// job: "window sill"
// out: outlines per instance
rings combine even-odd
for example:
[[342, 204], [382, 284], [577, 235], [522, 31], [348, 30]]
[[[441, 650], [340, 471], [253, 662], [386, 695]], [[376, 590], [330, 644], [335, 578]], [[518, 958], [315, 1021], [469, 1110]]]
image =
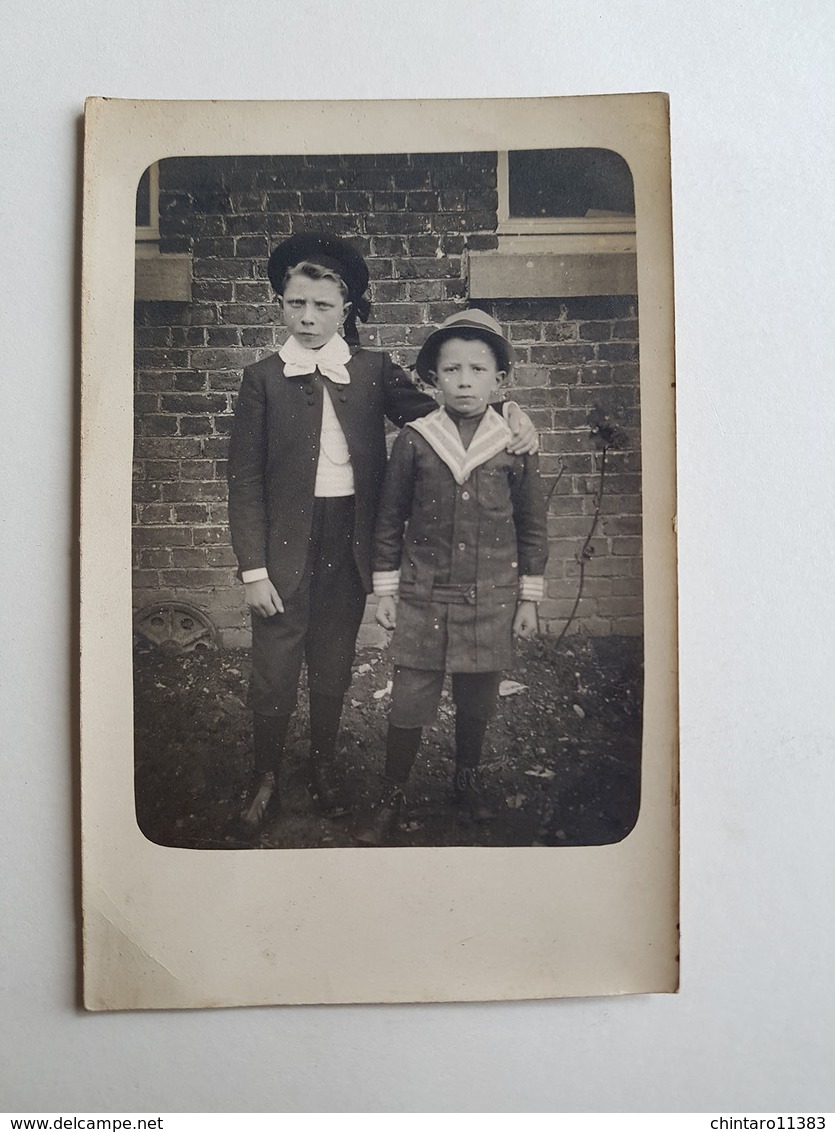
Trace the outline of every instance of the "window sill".
[[634, 235], [500, 236], [498, 250], [469, 253], [469, 296], [474, 299], [564, 297], [603, 295], [629, 295], [637, 293], [637, 267]]

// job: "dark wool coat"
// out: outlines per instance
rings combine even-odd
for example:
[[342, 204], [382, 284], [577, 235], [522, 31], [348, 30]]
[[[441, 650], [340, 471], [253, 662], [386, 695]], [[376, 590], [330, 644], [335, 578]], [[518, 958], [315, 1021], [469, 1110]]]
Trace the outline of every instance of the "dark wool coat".
[[387, 354], [356, 349], [347, 365], [351, 381], [349, 385], [335, 384], [318, 374], [287, 378], [281, 358], [276, 353], [246, 368], [236, 408], [229, 453], [229, 519], [233, 546], [241, 572], [266, 567], [280, 595], [289, 597], [298, 585], [308, 552], [322, 416], [323, 384], [327, 384], [333, 406], [347, 442], [355, 481], [355, 519], [353, 542], [355, 560], [367, 592], [371, 592], [371, 547], [377, 503], [386, 467], [385, 416], [398, 426], [438, 409], [435, 400], [420, 391]]
[[474, 470], [463, 485], [458, 485], [444, 462], [417, 430], [405, 428], [395, 442], [379, 507], [374, 548], [374, 571], [400, 570], [398, 617], [391, 650], [393, 663], [407, 667], [458, 672], [498, 671], [512, 664], [512, 624], [518, 600], [520, 575], [543, 575], [548, 551], [545, 506], [536, 456], [514, 456], [504, 450]]

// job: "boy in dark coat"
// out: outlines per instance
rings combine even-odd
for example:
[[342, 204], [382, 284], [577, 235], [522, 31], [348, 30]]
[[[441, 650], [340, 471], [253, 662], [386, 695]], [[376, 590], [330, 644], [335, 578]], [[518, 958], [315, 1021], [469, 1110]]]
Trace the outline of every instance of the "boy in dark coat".
[[391, 648], [394, 671], [385, 767], [379, 804], [356, 835], [362, 844], [385, 844], [393, 830], [424, 727], [434, 722], [446, 671], [452, 673], [452, 690], [456, 708], [456, 747], [455, 796], [472, 818], [485, 821], [491, 816], [479, 797], [477, 773], [486, 726], [495, 706], [501, 671], [512, 663], [512, 636], [530, 637], [537, 628], [536, 602], [543, 597], [547, 544], [545, 504], [535, 456], [507, 452], [509, 429], [499, 415], [487, 411], [488, 403], [512, 366], [512, 351], [497, 322], [479, 310], [455, 313], [425, 341], [417, 361], [418, 373], [441, 388], [445, 406], [409, 424], [395, 442], [380, 502], [374, 548], [374, 592], [380, 596], [377, 620], [395, 632]]
[[[386, 354], [359, 349], [355, 319], [367, 319], [370, 305], [364, 295], [370, 279], [365, 261], [344, 240], [320, 234], [303, 234], [284, 241], [271, 255], [268, 272], [291, 334], [281, 351], [245, 369], [229, 449], [229, 513], [232, 541], [253, 619], [253, 670], [249, 697], [254, 713], [254, 774], [242, 817], [252, 833], [279, 814], [277, 771], [296, 697], [302, 659], [307, 661], [310, 702], [309, 790], [324, 812], [335, 816], [342, 807], [321, 772], [333, 753], [367, 592], [371, 589], [371, 544], [376, 507], [386, 465], [385, 417], [399, 426], [436, 410], [436, 401], [421, 391]], [[511, 446], [536, 447], [536, 436], [529, 420], [517, 411]]]

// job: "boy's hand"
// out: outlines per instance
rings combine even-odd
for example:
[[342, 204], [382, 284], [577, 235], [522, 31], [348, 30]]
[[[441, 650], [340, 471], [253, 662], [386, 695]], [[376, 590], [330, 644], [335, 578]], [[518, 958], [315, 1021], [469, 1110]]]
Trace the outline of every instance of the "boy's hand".
[[513, 623], [513, 635], [522, 638], [530, 638], [536, 635], [538, 628], [537, 607], [534, 601], [522, 601], [518, 603]]
[[276, 589], [269, 579], [258, 579], [260, 580], [245, 583], [244, 587], [246, 600], [250, 608], [261, 616], [267, 618], [284, 611], [283, 603]]
[[508, 402], [506, 420], [513, 434], [506, 450], [512, 454], [521, 454], [532, 455], [537, 453], [539, 449], [539, 438], [538, 433], [528, 415], [522, 411], [515, 402]]
[[376, 619], [379, 624], [384, 628], [388, 630], [392, 630], [396, 627], [397, 613], [397, 599], [390, 595], [381, 597], [377, 606]]

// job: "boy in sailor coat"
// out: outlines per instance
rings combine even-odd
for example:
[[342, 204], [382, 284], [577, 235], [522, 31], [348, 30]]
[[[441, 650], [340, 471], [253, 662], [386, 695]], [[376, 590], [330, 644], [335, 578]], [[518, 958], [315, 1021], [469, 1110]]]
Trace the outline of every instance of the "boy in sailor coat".
[[512, 636], [530, 636], [537, 630], [536, 602], [543, 597], [547, 544], [545, 505], [535, 456], [508, 453], [509, 429], [499, 415], [487, 411], [488, 402], [512, 365], [511, 349], [497, 322], [479, 310], [455, 314], [427, 339], [417, 360], [418, 373], [441, 388], [445, 407], [410, 423], [395, 442], [380, 503], [374, 549], [374, 590], [380, 597], [377, 619], [394, 633], [391, 650], [395, 667], [385, 766], [379, 803], [355, 836], [362, 844], [384, 844], [393, 830], [423, 729], [435, 719], [445, 672], [451, 672], [456, 714], [455, 796], [472, 818], [485, 821], [491, 815], [479, 798], [477, 772], [487, 722], [494, 711], [501, 671], [512, 663]]
[[[369, 278], [366, 263], [344, 240], [308, 233], [282, 242], [271, 255], [268, 270], [291, 335], [281, 350], [244, 370], [229, 451], [229, 515], [232, 540], [253, 619], [253, 669], [249, 699], [254, 712], [254, 774], [242, 817], [252, 833], [278, 814], [277, 770], [296, 697], [302, 660], [307, 662], [311, 720], [309, 790], [324, 812], [332, 816], [344, 810], [323, 777], [322, 766], [332, 757], [367, 592], [371, 589], [371, 544], [377, 505], [386, 465], [385, 416], [399, 426], [437, 409], [435, 400], [420, 391], [387, 355], [358, 348], [355, 318], [367, 319], [370, 305], [365, 297]], [[536, 435], [528, 419], [517, 412], [511, 446], [536, 447]]]

